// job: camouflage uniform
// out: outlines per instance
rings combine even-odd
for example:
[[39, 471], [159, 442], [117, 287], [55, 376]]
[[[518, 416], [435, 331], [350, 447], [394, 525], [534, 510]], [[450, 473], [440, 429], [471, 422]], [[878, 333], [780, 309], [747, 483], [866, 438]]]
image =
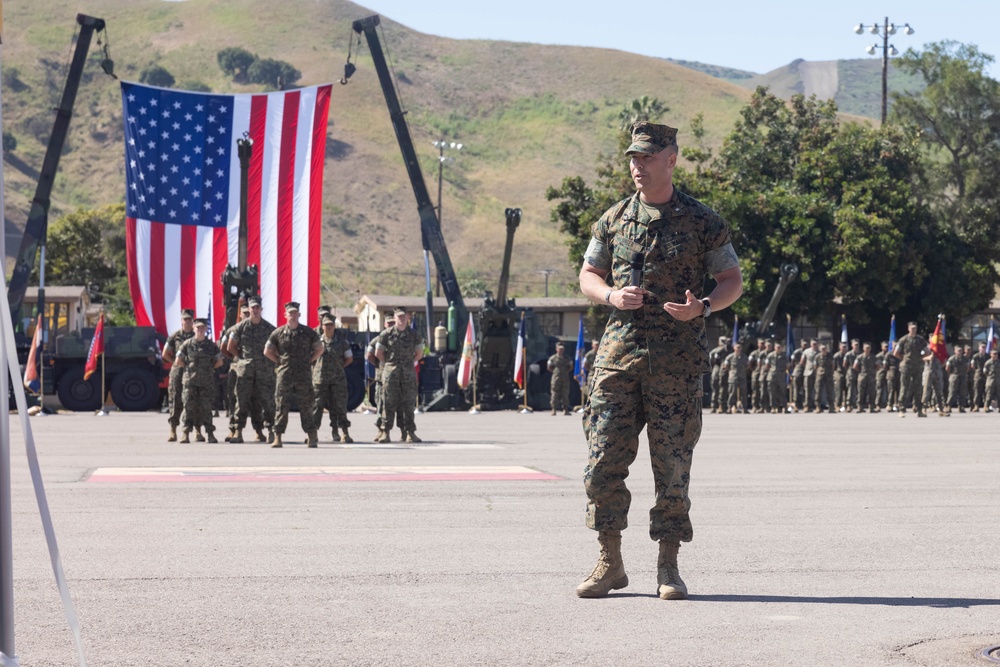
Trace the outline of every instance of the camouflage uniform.
[[917, 334], [907, 334], [897, 342], [894, 353], [900, 358], [901, 396], [900, 404], [903, 411], [912, 402], [913, 408], [919, 413], [923, 412], [921, 385], [922, 357], [929, 354], [929, 345], [927, 340]]
[[846, 364], [846, 356], [850, 353], [846, 350], [839, 350], [833, 354], [833, 371], [834, 401], [837, 409], [846, 408], [848, 404], [848, 398], [849, 394], [848, 390]]
[[709, 362], [711, 369], [711, 407], [713, 412], [717, 412], [724, 409], [728, 404], [727, 395], [728, 383], [723, 381], [722, 373], [721, 369], [723, 361], [728, 354], [728, 345], [721, 344], [709, 353]]
[[803, 354], [806, 348], [801, 347], [793, 351], [790, 359], [791, 373], [792, 400], [796, 411], [804, 409], [805, 405], [805, 388]]
[[763, 358], [764, 354], [763, 347], [764, 340], [759, 340], [757, 348], [747, 354], [747, 369], [749, 378], [748, 383], [747, 412], [758, 412], [761, 406], [761, 372], [763, 368]]
[[852, 343], [852, 347], [845, 355], [844, 361], [845, 365], [844, 375], [846, 387], [846, 407], [848, 411], [858, 409], [859, 391], [858, 384], [859, 370], [854, 368], [854, 363], [862, 354], [861, 350], [856, 349], [856, 343]]
[[[169, 413], [168, 422], [172, 429], [176, 429], [180, 424], [184, 404], [183, 399], [183, 385], [184, 369], [172, 364], [169, 374], [168, 397], [168, 407]], [[186, 342], [194, 337], [194, 331], [186, 332], [181, 329], [171, 334], [168, 338], [164, 348], [164, 354], [168, 351], [176, 358], [180, 347]]]
[[398, 423], [404, 434], [415, 432], [414, 414], [417, 396], [417, 378], [414, 366], [415, 354], [418, 349], [422, 348], [423, 342], [419, 334], [412, 328], [406, 328], [401, 331], [395, 327], [391, 327], [380, 334], [376, 342], [377, 347], [385, 349], [382, 372], [384, 416], [383, 431], [388, 434], [391, 430], [398, 415]]
[[954, 405], [959, 408], [960, 412], [964, 412], [967, 401], [968, 374], [969, 366], [968, 359], [964, 353], [960, 354], [956, 352], [947, 361], [946, 367], [948, 372], [949, 384], [949, 391], [947, 405], [950, 407]]
[[547, 367], [551, 372], [550, 387], [550, 405], [553, 415], [561, 408], [566, 414], [570, 414], [569, 396], [570, 382], [574, 366], [573, 361], [564, 355], [562, 357], [557, 353], [548, 358]]
[[857, 407], [860, 412], [867, 410], [874, 412], [878, 410], [875, 394], [875, 384], [876, 368], [878, 363], [876, 355], [872, 354], [870, 348], [857, 356], [851, 369], [857, 374]]
[[827, 350], [822, 349], [816, 354], [815, 363], [816, 408], [817, 412], [822, 412], [823, 406], [826, 405], [829, 412], [835, 412], [836, 408], [834, 404], [833, 389], [833, 363], [832, 354]]
[[215, 363], [222, 357], [218, 345], [206, 338], [200, 341], [192, 337], [182, 344], [177, 354], [177, 359], [184, 362], [183, 393], [185, 434], [194, 429], [205, 427], [206, 434], [211, 436], [215, 429], [212, 419], [216, 387]]
[[232, 328], [231, 337], [237, 347], [238, 358], [232, 364], [236, 371], [236, 430], [241, 431], [246, 425], [247, 419], [257, 412], [261, 414], [262, 427], [273, 428], [275, 413], [275, 365], [262, 354], [266, 342], [275, 329], [272, 324], [263, 319], [257, 324], [253, 324], [252, 319], [244, 319]]
[[747, 375], [748, 357], [741, 351], [738, 355], [735, 351], [727, 356], [723, 363], [723, 370], [726, 374], [728, 386], [729, 408], [730, 412], [747, 412], [749, 405], [747, 394]]
[[877, 369], [875, 378], [876, 406], [880, 409], [885, 409], [888, 404], [888, 382], [887, 378], [888, 366], [887, 358], [890, 354], [887, 349], [882, 349], [875, 355]]
[[802, 362], [804, 368], [805, 396], [804, 402], [806, 411], [820, 410], [817, 402], [816, 359], [819, 354], [819, 349], [811, 346], [803, 351]]
[[353, 357], [350, 344], [342, 333], [337, 332], [332, 339], [324, 335], [320, 339], [324, 347], [324, 352], [313, 365], [312, 378], [316, 398], [314, 409], [316, 430], [321, 426], [324, 408], [329, 410], [334, 439], [338, 438], [338, 428], [344, 431], [345, 436], [351, 424], [347, 416], [347, 404], [348, 392], [344, 361]]
[[989, 356], [983, 349], [972, 356], [970, 368], [973, 372], [973, 385], [974, 389], [973, 406], [974, 409], [981, 409], [985, 407], [984, 402], [986, 378], [984, 371], [986, 363], [989, 361]]
[[586, 353], [583, 363], [584, 376], [586, 380], [586, 388], [585, 395], [581, 398], [584, 405], [589, 401], [590, 386], [593, 375], [594, 368], [594, 364], [596, 357], [596, 349], [592, 349]]
[[692, 454], [702, 430], [702, 375], [709, 370], [704, 318], [681, 322], [664, 311], [663, 302], [686, 302], [685, 289], [700, 296], [705, 274], [715, 275], [738, 265], [727, 223], [707, 207], [675, 188], [669, 203], [654, 207], [641, 204], [638, 192], [609, 209], [594, 226], [585, 261], [599, 270], [609, 271], [616, 289], [629, 285], [633, 252], [643, 256], [642, 287], [650, 292], [641, 309], [611, 311], [595, 362], [591, 402], [585, 411], [583, 423], [590, 450], [583, 481], [588, 495], [587, 526], [599, 531], [616, 531], [626, 528], [631, 496], [624, 481], [637, 454], [639, 433], [646, 427], [655, 484], [655, 505], [650, 511], [650, 537], [655, 540], [692, 540], [688, 491]]
[[787, 376], [789, 358], [784, 351], [779, 352], [776, 350], [769, 353], [765, 360], [765, 376], [769, 397], [769, 403], [772, 412], [786, 413], [788, 399]]
[[315, 432], [317, 425], [314, 415], [315, 398], [313, 388], [310, 364], [313, 353], [320, 340], [314, 329], [300, 323], [294, 330], [287, 324], [275, 329], [267, 339], [266, 345], [271, 347], [280, 359], [275, 366], [276, 381], [274, 394], [275, 406], [274, 432], [278, 435], [283, 434], [287, 427], [292, 401], [298, 406], [302, 430], [308, 434]]
[[887, 405], [893, 409], [898, 409], [900, 405], [900, 391], [901, 377], [900, 368], [901, 360], [891, 352], [886, 355], [884, 362], [886, 366], [886, 384], [888, 392], [887, 401]]
[[985, 388], [983, 397], [984, 405], [987, 412], [992, 411], [992, 406], [995, 401], [1000, 407], [1000, 393], [997, 392], [1000, 387], [1000, 357], [998, 357], [996, 350], [992, 350], [990, 358], [985, 361], [984, 366]]
[[939, 412], [944, 412], [945, 400], [943, 389], [944, 372], [942, 363], [936, 354], [932, 354], [929, 361], [924, 362], [923, 379], [924, 392], [922, 401], [924, 406], [936, 406]]

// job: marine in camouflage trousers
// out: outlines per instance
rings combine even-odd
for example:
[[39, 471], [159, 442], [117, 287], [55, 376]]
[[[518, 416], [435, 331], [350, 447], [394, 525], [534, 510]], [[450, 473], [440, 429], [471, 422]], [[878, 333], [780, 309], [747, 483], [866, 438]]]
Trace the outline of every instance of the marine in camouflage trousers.
[[590, 404], [585, 408], [583, 419], [584, 431], [589, 444], [589, 458], [583, 478], [588, 500], [586, 523], [589, 528], [601, 531], [620, 531], [627, 527], [631, 495], [625, 484], [629, 466], [637, 457], [640, 432], [646, 427], [654, 478], [655, 501], [650, 513], [650, 537], [654, 540], [692, 541], [693, 530], [689, 515], [690, 503], [688, 492], [693, 451], [702, 431], [702, 376], [654, 375], [645, 370], [636, 372], [597, 368], [594, 373]]
[[284, 434], [286, 430], [290, 412], [293, 401], [298, 406], [302, 430], [307, 434], [317, 429], [317, 424], [314, 418], [315, 398], [313, 384], [308, 374], [278, 371], [274, 394], [275, 406], [275, 415], [274, 430], [275, 434]]
[[331, 426], [336, 434], [338, 428], [345, 431], [352, 426], [347, 416], [347, 403], [348, 395], [346, 378], [339, 381], [324, 383], [314, 383], [315, 402], [314, 407], [315, 428], [317, 431], [322, 424], [324, 409], [329, 410]]
[[941, 412], [945, 406], [945, 397], [943, 391], [943, 379], [942, 374], [928, 367], [924, 369], [923, 378], [923, 387], [924, 391], [922, 401], [924, 406], [936, 407]]
[[275, 422], [275, 379], [274, 366], [269, 362], [261, 360], [253, 362], [253, 367], [244, 367], [238, 371], [235, 387], [236, 405], [236, 426], [238, 431], [244, 429], [249, 417], [255, 428], [270, 428]]
[[168, 423], [173, 428], [180, 426], [182, 414], [184, 407], [183, 387], [184, 369], [172, 364], [169, 374], [168, 393], [168, 412], [169, 410]]
[[923, 412], [921, 377], [922, 369], [915, 364], [909, 364], [905, 366], [900, 365], [900, 388], [901, 398], [900, 403], [901, 409], [905, 409], [906, 406], [912, 404], [913, 409], [919, 412]]
[[876, 401], [875, 382], [875, 377], [871, 374], [867, 373], [863, 374], [859, 374], [857, 380], [857, 408], [860, 410], [866, 410], [873, 411], [879, 408]]
[[207, 382], [183, 382], [184, 427], [186, 432], [197, 428], [204, 427], [207, 434], [213, 433], [215, 429], [213, 422], [213, 411], [216, 392], [216, 386], [214, 381]]
[[770, 373], [766, 378], [769, 402], [769, 408], [781, 412], [785, 412], [788, 402], [788, 387], [785, 373]]
[[553, 411], [563, 410], [568, 412], [571, 408], [569, 404], [569, 381], [567, 377], [553, 375], [550, 382], [550, 406]]
[[386, 364], [383, 370], [382, 378], [383, 386], [383, 431], [387, 432], [391, 431], [397, 418], [401, 429], [405, 432], [410, 433], [415, 432], [414, 410], [416, 405], [417, 391], [417, 381], [416, 374], [411, 364], [405, 365]]

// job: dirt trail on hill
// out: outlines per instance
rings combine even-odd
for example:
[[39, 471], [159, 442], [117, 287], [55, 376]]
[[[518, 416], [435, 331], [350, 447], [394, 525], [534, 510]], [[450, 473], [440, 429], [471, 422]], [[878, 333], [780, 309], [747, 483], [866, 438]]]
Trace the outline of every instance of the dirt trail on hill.
[[804, 93], [807, 98], [814, 95], [821, 100], [831, 99], [836, 95], [839, 85], [838, 65], [837, 61], [826, 61], [822, 62], [804, 62], [800, 64], [799, 71], [804, 87]]

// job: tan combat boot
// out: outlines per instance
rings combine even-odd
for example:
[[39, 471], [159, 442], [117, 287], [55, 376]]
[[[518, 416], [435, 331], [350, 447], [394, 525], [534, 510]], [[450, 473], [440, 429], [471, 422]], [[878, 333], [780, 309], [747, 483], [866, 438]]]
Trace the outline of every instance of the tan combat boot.
[[170, 433], [167, 440], [169, 442], [176, 442], [177, 440], [176, 427], [171, 425], [170, 429]]
[[196, 427], [195, 430], [195, 441], [198, 442], [205, 442], [205, 437], [202, 433], [200, 427]]
[[260, 443], [263, 443], [267, 441], [267, 438], [262, 431], [263, 430], [257, 429], [256, 432], [256, 441]]
[[345, 428], [341, 437], [340, 438], [341, 443], [349, 444], [354, 442], [349, 434], [347, 429]]
[[611, 590], [626, 588], [629, 582], [622, 559], [621, 552], [621, 531], [600, 531], [598, 539], [601, 548], [599, 559], [593, 571], [586, 580], [577, 587], [576, 593], [579, 597], [592, 598], [607, 596]]
[[666, 600], [687, 599], [687, 588], [680, 576], [677, 563], [677, 557], [680, 545], [678, 540], [660, 540], [659, 545], [659, 553], [657, 566], [658, 596], [662, 599]]
[[233, 436], [229, 440], [230, 443], [243, 443], [244, 441], [242, 434], [242, 429], [236, 429]]
[[318, 436], [317, 431], [310, 431], [308, 434], [308, 448], [318, 448]]
[[391, 440], [389, 432], [385, 430], [380, 430], [378, 434], [374, 440], [374, 442], [379, 443], [387, 443], [391, 442]]
[[338, 429], [334, 428], [332, 431], [332, 442], [336, 443], [340, 441], [340, 438]]
[[282, 441], [282, 434], [278, 433], [275, 433], [274, 441], [271, 445], [272, 448], [280, 448], [283, 446]]
[[218, 443], [218, 441], [214, 434], [214, 431], [208, 431], [207, 434], [207, 442], [210, 443]]
[[190, 443], [190, 436], [189, 438], [190, 431], [187, 429], [185, 429], [182, 434], [182, 438], [178, 441], [181, 443]]
[[405, 440], [408, 443], [419, 443], [423, 441], [415, 435], [413, 431], [409, 431]]

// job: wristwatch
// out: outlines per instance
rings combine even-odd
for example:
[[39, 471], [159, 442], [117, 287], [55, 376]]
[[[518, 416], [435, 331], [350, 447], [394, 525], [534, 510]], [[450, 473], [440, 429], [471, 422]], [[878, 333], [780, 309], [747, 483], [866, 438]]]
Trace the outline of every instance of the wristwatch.
[[701, 315], [703, 318], [707, 318], [711, 314], [712, 310], [711, 303], [709, 298], [705, 298], [700, 300], [703, 305], [704, 309]]

